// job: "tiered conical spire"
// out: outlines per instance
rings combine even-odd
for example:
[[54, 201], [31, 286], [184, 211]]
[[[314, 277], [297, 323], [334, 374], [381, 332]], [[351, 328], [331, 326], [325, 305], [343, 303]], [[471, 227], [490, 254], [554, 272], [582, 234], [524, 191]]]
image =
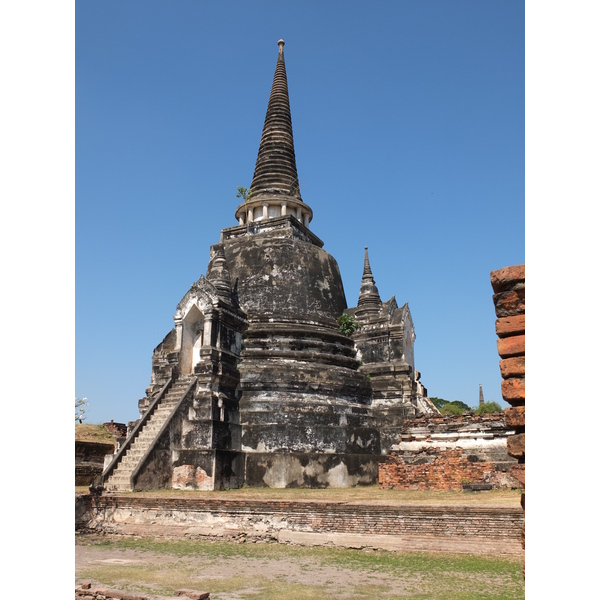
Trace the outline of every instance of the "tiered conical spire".
[[356, 314], [359, 319], [361, 315], [378, 314], [382, 307], [382, 302], [371, 271], [368, 255], [368, 248], [365, 247], [364, 267]]
[[240, 225], [286, 216], [293, 217], [307, 228], [313, 217], [312, 209], [301, 199], [295, 156], [286, 70], [283, 52], [284, 40], [278, 40], [279, 50], [274, 77], [253, 177], [248, 195], [236, 209], [235, 216]]
[[257, 199], [261, 194], [289, 196], [301, 201], [296, 164], [293, 137], [286, 71], [283, 51], [284, 41], [279, 39], [279, 52], [256, 164], [253, 178], [250, 189], [252, 198]]

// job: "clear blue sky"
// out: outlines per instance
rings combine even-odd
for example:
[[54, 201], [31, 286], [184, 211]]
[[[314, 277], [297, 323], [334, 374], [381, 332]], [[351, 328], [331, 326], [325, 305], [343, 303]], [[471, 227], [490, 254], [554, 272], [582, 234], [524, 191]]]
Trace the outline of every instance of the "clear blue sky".
[[176, 305], [194, 281], [206, 271], [210, 245], [219, 241], [220, 229], [235, 225], [236, 187], [251, 181], [277, 55], [277, 40], [283, 37], [297, 162], [303, 198], [315, 211], [311, 227], [339, 263], [349, 307], [357, 304], [365, 245], [381, 297], [409, 303], [416, 329], [415, 362], [430, 395], [477, 405], [479, 383], [487, 400], [501, 400], [490, 270], [525, 262], [525, 111], [524, 2], [512, 0], [357, 2], [104, 1], [76, 3], [76, 168], [76, 396], [89, 398], [88, 422], [129, 421], [138, 418], [137, 402], [149, 384], [152, 351], [172, 327]]

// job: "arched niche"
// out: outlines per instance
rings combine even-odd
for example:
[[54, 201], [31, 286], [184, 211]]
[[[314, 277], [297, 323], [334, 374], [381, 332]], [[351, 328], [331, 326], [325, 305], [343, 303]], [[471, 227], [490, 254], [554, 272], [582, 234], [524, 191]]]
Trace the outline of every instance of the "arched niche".
[[[193, 304], [183, 319], [182, 318], [180, 365], [180, 372], [183, 374], [192, 374], [196, 365], [200, 362], [201, 358], [200, 350], [205, 343], [205, 336], [208, 334], [205, 332], [206, 320], [203, 313], [196, 304]], [[210, 340], [210, 335], [207, 339]]]

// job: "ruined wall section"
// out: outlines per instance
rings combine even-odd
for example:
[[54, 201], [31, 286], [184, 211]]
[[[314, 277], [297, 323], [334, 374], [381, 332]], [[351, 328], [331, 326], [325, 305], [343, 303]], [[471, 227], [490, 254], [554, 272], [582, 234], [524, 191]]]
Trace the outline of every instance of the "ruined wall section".
[[104, 496], [94, 499], [88, 495], [76, 498], [77, 529], [117, 535], [160, 536], [247, 541], [275, 541], [288, 544], [380, 549], [396, 551], [467, 552], [473, 554], [523, 554], [518, 537], [523, 520], [523, 514], [518, 506], [445, 505], [439, 506], [399, 503], [376, 503], [337, 501], [238, 499], [219, 496], [187, 498], [151, 497], [138, 497], [134, 495]]
[[91, 582], [84, 582], [75, 588], [75, 600], [210, 600], [210, 593], [184, 589], [176, 590], [174, 596], [154, 595], [143, 594], [136, 592], [125, 591], [99, 586], [92, 587]]
[[517, 462], [507, 454], [507, 440], [514, 432], [507, 426], [502, 412], [489, 415], [477, 415], [469, 414], [458, 416], [420, 417], [403, 426], [398, 442], [392, 446], [386, 460], [379, 465], [379, 485], [384, 489], [442, 490], [459, 490], [466, 486], [484, 486], [490, 489], [517, 488], [519, 483], [509, 474], [510, 467]]
[[[521, 504], [524, 511], [525, 505], [525, 265], [515, 265], [491, 272], [491, 284], [494, 292], [493, 299], [497, 320], [496, 319], [497, 346], [500, 359], [499, 367], [503, 379], [501, 388], [503, 399], [512, 406], [504, 411], [507, 425], [514, 429], [515, 434], [508, 439], [507, 446], [508, 454], [519, 462], [511, 468], [511, 473], [518, 480], [522, 490]], [[523, 524], [522, 535], [523, 549], [525, 542], [525, 532]]]
[[494, 292], [493, 300], [497, 317], [496, 326], [498, 352], [501, 359], [499, 365], [503, 380], [501, 386], [503, 399], [512, 406], [505, 410], [506, 421], [515, 429], [516, 433], [508, 442], [508, 453], [516, 458], [522, 467], [524, 485], [525, 444], [525, 265], [518, 266], [507, 267], [491, 273], [491, 281]]
[[101, 475], [103, 468], [105, 454], [111, 454], [114, 450], [116, 444], [80, 441], [75, 440], [75, 486], [86, 486], [91, 484], [95, 478]]

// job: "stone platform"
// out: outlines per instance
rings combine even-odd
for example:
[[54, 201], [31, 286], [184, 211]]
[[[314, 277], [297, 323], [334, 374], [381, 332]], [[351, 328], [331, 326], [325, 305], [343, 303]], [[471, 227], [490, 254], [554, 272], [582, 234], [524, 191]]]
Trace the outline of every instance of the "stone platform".
[[492, 555], [522, 555], [521, 538], [524, 516], [520, 506], [494, 505], [427, 505], [355, 501], [355, 502], [309, 500], [227, 499], [226, 495], [199, 497], [134, 496], [130, 494], [111, 494], [98, 497], [83, 495], [76, 497], [76, 527], [78, 531], [134, 536], [260, 541], [316, 546], [330, 546], [398, 551], [416, 551], [466, 553]]

